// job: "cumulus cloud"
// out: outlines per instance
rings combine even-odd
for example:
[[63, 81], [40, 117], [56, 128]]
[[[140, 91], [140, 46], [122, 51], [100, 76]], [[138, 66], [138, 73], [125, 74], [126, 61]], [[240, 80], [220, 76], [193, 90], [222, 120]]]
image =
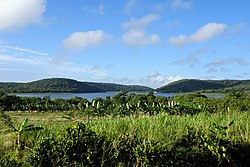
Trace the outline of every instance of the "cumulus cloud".
[[71, 33], [69, 36], [62, 41], [63, 50], [62, 53], [61, 53], [52, 60], [52, 63], [57, 64], [62, 64], [64, 63], [70, 58], [71, 52], [80, 52], [85, 50], [86, 48], [91, 47], [98, 46], [104, 42], [113, 38], [108, 34], [101, 30], [96, 30], [94, 31], [76, 32]]
[[137, 19], [133, 18], [129, 21], [126, 22], [121, 26], [125, 29], [129, 31], [127, 32], [126, 32], [122, 35], [121, 39], [123, 43], [129, 46], [140, 46], [144, 45], [153, 44], [157, 43], [160, 39], [158, 35], [156, 34], [147, 34], [146, 31], [147, 26], [158, 19], [158, 15], [154, 14], [148, 14], [150, 15], [146, 15], [141, 18]]
[[157, 20], [158, 20], [159, 16], [156, 14], [150, 14], [143, 16], [144, 17], [138, 19], [132, 18], [128, 21], [123, 24], [122, 27], [125, 29], [143, 29], [149, 25], [151, 23]]
[[191, 1], [183, 0], [172, 0], [171, 5], [173, 8], [181, 8], [188, 9], [192, 8], [192, 2]]
[[156, 71], [153, 71], [148, 74], [148, 75], [143, 77], [143, 78], [132, 79], [127, 77], [120, 78], [108, 77], [104, 78], [103, 82], [107, 82], [114, 83], [130, 85], [143, 85], [148, 86], [152, 88], [158, 88], [172, 82], [182, 79], [180, 76], [165, 76]]
[[173, 45], [181, 46], [187, 44], [203, 42], [209, 40], [222, 33], [225, 31], [227, 26], [225, 24], [219, 23], [208, 23], [200, 28], [195, 32], [192, 34], [188, 36], [189, 35], [181, 35], [169, 38], [169, 43]]
[[134, 30], [130, 30], [129, 32], [125, 33], [122, 35], [122, 39], [123, 43], [124, 43], [130, 46], [134, 46], [145, 45], [157, 43], [160, 39], [158, 35], [154, 34], [151, 34], [147, 36], [145, 35], [144, 31]]
[[103, 30], [98, 30], [94, 31], [80, 32], [75, 32], [69, 35], [67, 38], [63, 40], [63, 45], [66, 50], [77, 51], [81, 51], [88, 47], [95, 46], [97, 46], [109, 38], [110, 38], [110, 36], [102, 31]]
[[163, 86], [171, 82], [172, 82], [182, 79], [180, 76], [164, 76], [160, 74], [160, 73], [156, 71], [153, 71], [149, 73], [147, 77], [147, 81], [145, 82], [149, 82], [147, 83], [151, 84], [151, 86], [156, 88], [159, 87]]
[[46, 0], [0, 0], [0, 31], [3, 30], [10, 30], [28, 25], [34, 23], [41, 23], [42, 18], [42, 14], [45, 12], [46, 4]]

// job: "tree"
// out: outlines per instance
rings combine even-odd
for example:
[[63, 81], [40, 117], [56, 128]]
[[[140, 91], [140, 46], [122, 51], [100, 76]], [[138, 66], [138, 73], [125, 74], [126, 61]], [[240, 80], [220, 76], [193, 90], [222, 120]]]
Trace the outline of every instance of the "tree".
[[126, 91], [120, 91], [118, 94], [112, 97], [112, 101], [115, 103], [124, 104], [126, 103], [127, 93]]

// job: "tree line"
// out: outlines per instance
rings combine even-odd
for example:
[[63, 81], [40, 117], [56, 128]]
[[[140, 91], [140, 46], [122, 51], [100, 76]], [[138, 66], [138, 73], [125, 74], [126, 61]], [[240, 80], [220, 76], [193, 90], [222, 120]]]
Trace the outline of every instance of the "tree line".
[[194, 114], [205, 111], [211, 113], [230, 110], [230, 109], [242, 111], [246, 111], [250, 108], [249, 97], [244, 93], [238, 92], [226, 94], [223, 98], [207, 98], [206, 96], [199, 93], [195, 93], [183, 96], [171, 97], [167, 98], [163, 96], [156, 96], [151, 92], [144, 94], [129, 94], [125, 91], [121, 91], [121, 92], [111, 98], [109, 95], [105, 99], [98, 97], [90, 101], [86, 99], [81, 97], [76, 97], [67, 99], [57, 98], [52, 100], [49, 96], [41, 97], [20, 97], [15, 95], [11, 95], [4, 93], [0, 93], [0, 110], [5, 111], [34, 112], [55, 112], [74, 111], [78, 111], [83, 114], [90, 115], [98, 116], [111, 115], [128, 115], [132, 114], [141, 113], [156, 114], [162, 112], [167, 112], [171, 114], [179, 115], [186, 114]]

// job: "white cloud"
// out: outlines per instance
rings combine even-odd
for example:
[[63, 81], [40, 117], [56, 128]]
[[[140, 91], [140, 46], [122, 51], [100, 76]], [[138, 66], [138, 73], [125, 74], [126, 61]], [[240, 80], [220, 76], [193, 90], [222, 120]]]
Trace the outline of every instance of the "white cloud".
[[115, 78], [109, 75], [108, 71], [108, 67], [97, 65], [79, 64], [70, 62], [66, 62], [62, 64], [55, 64], [51, 63], [51, 57], [31, 56], [23, 55], [22, 51], [9, 49], [11, 52], [0, 53], [0, 77], [2, 81], [28, 81], [51, 77], [57, 77], [70, 78], [79, 80], [83, 81], [104, 82], [111, 82], [125, 84], [142, 85], [146, 85], [152, 87], [157, 88], [166, 84], [170, 82], [175, 81], [182, 78], [178, 76], [164, 76], [156, 72], [152, 72], [142, 79]]
[[155, 88], [163, 86], [171, 82], [172, 82], [182, 79], [180, 76], [164, 76], [160, 74], [160, 73], [156, 71], [153, 71], [148, 74], [146, 82], [149, 82], [147, 83], [151, 84], [151, 86]]
[[5, 64], [9, 66], [7, 67], [13, 66], [13, 69], [17, 68], [19, 66], [23, 66], [23, 68], [27, 68], [29, 66], [33, 66], [35, 67], [37, 65], [41, 65], [41, 62], [44, 62], [44, 59], [42, 59], [34, 57], [24, 57], [21, 55], [14, 55], [16, 56], [5, 54], [1, 54], [0, 52], [0, 60], [1, 64]]
[[142, 78], [132, 79], [127, 77], [117, 78], [112, 77], [107, 75], [104, 77], [102, 82], [113, 83], [123, 84], [130, 85], [142, 85], [147, 86], [153, 88], [158, 88], [172, 82], [182, 79], [180, 76], [164, 76], [159, 73], [155, 71], [152, 71], [146, 76]]
[[0, 54], [0, 58], [1, 64], [3, 63], [7, 63], [18, 60], [18, 59], [11, 56], [6, 55], [4, 54]]
[[0, 0], [0, 31], [3, 30], [11, 30], [16, 28], [23, 27], [29, 24], [36, 23], [41, 23], [42, 18], [42, 14], [45, 12], [46, 4], [46, 0]]
[[135, 7], [137, 2], [137, 0], [127, 0], [124, 10], [124, 11], [126, 14], [130, 14]]
[[110, 38], [110, 36], [105, 33], [101, 30], [97, 30], [95, 31], [79, 32], [75, 32], [71, 34], [63, 41], [63, 45], [65, 49], [73, 51], [81, 51], [88, 47], [95, 46], [96, 46], [100, 44], [106, 40]]
[[158, 19], [158, 15], [154, 14], [149, 14], [147, 15], [146, 15], [141, 18], [137, 19], [133, 18], [129, 21], [126, 22], [121, 26], [129, 32], [124, 33], [121, 38], [122, 42], [127, 45], [130, 46], [139, 46], [151, 44], [155, 44], [155, 43], [159, 42], [160, 38], [157, 34], [147, 34], [146, 31], [147, 26]]
[[10, 64], [10, 65], [14, 63], [15, 64], [30, 64], [28, 65], [34, 64], [32, 65], [39, 64], [42, 62], [49, 61], [50, 58], [48, 53], [41, 52], [23, 48], [15, 46], [5, 45], [1, 46], [0, 44], [0, 60], [1, 64]]
[[146, 15], [139, 19], [131, 18], [130, 21], [125, 22], [122, 26], [124, 29], [143, 29], [149, 25], [151, 23], [155, 21], [159, 18], [157, 14], [150, 14]]
[[10, 49], [26, 53], [38, 55], [43, 56], [48, 56], [48, 53], [40, 52], [41, 51], [36, 51], [24, 48], [12, 46], [6, 45], [2, 46], [4, 48]]
[[50, 61], [48, 57], [42, 57], [41, 59], [41, 57], [26, 55], [24, 57], [22, 53], [15, 52], [17, 53], [12, 53], [11, 55], [7, 53], [7, 54], [0, 53], [0, 61], [1, 63], [10, 64], [16, 64], [14, 63], [21, 64], [32, 65], [41, 64], [41, 62], [43, 62]]
[[187, 0], [172, 0], [171, 5], [173, 8], [183, 8], [188, 9], [192, 8], [192, 2]]
[[122, 39], [123, 43], [124, 43], [130, 46], [136, 46], [152, 44], [156, 43], [160, 40], [159, 36], [155, 34], [151, 34], [147, 36], [145, 35], [144, 31], [135, 30], [131, 30], [128, 32], [123, 34]]
[[85, 65], [74, 63], [69, 62], [62, 64], [55, 64], [51, 63], [51, 57], [31, 56], [26, 55], [28, 54], [23, 54], [23, 51], [15, 50], [8, 48], [7, 47], [3, 54], [0, 49], [0, 65], [1, 63], [0, 72], [0, 76], [1, 80], [10, 81], [24, 81], [52, 77], [57, 77], [74, 78], [79, 80], [94, 81], [102, 81], [107, 77], [106, 68], [98, 65]]
[[213, 38], [218, 35], [224, 32], [225, 31], [227, 26], [225, 24], [219, 23], [208, 23], [197, 30], [197, 31], [190, 35], [189, 36], [185, 35], [181, 35], [174, 37], [170, 37], [169, 39], [169, 43], [173, 45], [181, 46], [187, 44], [203, 42]]

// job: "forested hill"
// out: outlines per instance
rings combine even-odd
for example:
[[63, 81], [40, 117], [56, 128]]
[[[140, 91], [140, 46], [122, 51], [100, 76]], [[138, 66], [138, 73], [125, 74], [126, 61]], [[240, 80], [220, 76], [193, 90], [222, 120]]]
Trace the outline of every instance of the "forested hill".
[[106, 92], [115, 91], [119, 91], [124, 90], [129, 92], [133, 91], [140, 92], [144, 92], [153, 91], [155, 90], [149, 87], [138, 85], [125, 85], [110, 83], [100, 83], [88, 82], [84, 82], [87, 84], [91, 86], [95, 87], [99, 89], [105, 90]]
[[50, 92], [59, 93], [87, 93], [115, 91], [122, 91], [120, 90], [129, 91], [151, 91], [154, 89], [147, 87], [143, 86], [131, 85], [125, 85], [106, 83], [83, 82], [76, 81], [76, 80], [61, 78], [51, 78], [49, 79], [44, 79], [32, 82], [24, 83], [2, 82], [0, 82], [0, 92], [13, 93], [52, 93]]
[[213, 92], [219, 92], [223, 93], [231, 91], [250, 91], [250, 80], [204, 80], [188, 79], [184, 79], [182, 80], [176, 81], [164, 86], [157, 89], [156, 91], [160, 92], [175, 93], [196, 92], [194, 91]]

